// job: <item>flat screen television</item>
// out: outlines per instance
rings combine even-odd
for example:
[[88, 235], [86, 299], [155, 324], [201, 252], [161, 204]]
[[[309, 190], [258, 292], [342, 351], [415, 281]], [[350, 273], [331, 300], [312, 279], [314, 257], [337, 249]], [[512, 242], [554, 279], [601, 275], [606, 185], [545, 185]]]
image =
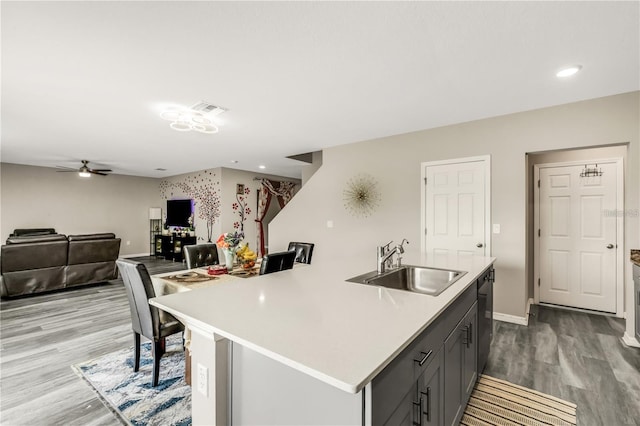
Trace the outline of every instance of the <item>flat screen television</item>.
[[190, 227], [189, 220], [193, 212], [192, 207], [193, 203], [191, 199], [181, 199], [177, 200], [167, 200], [167, 213], [166, 224], [167, 226], [186, 227]]

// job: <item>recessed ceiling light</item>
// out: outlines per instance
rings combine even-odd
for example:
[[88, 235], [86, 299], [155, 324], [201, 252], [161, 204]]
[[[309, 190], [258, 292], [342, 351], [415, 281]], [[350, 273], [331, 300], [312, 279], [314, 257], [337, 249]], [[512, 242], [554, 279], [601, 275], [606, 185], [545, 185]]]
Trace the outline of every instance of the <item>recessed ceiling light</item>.
[[259, 169], [264, 169], [267, 167], [264, 165], [259, 165], [259, 167], [258, 165]]
[[234, 164], [238, 163], [238, 160], [231, 160], [230, 162]]
[[556, 76], [560, 78], [568, 77], [573, 75], [580, 71], [582, 67], [581, 65], [572, 65], [574, 66], [566, 67], [562, 69], [556, 73]]

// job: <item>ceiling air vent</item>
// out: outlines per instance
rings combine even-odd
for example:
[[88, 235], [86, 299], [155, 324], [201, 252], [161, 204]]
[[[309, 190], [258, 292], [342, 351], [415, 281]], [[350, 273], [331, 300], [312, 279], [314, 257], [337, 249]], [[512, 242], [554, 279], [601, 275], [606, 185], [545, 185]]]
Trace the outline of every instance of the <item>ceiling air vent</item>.
[[228, 110], [222, 107], [217, 106], [203, 101], [199, 102], [191, 107], [192, 110], [200, 112], [204, 114], [218, 115]]

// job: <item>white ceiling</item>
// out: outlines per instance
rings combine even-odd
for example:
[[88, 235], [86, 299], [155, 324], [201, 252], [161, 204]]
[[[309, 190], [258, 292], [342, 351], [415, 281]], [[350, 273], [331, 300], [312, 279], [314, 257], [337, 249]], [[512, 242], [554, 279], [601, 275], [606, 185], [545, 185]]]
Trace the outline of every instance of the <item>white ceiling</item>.
[[[267, 166], [264, 172], [299, 178], [302, 163], [284, 157], [342, 144], [631, 91], [640, 90], [639, 48], [639, 2], [246, 2], [124, 1], [21, 2], [1, 1], [2, 46], [2, 162], [33, 165], [79, 167], [81, 158], [91, 160], [94, 167], [106, 166], [121, 174], [161, 177], [221, 166], [257, 171], [259, 163]], [[203, 100], [229, 109], [217, 135], [175, 132], [158, 115], [162, 106], [174, 104], [189, 106]], [[583, 72], [562, 82], [554, 74], [562, 65], [581, 63]]]

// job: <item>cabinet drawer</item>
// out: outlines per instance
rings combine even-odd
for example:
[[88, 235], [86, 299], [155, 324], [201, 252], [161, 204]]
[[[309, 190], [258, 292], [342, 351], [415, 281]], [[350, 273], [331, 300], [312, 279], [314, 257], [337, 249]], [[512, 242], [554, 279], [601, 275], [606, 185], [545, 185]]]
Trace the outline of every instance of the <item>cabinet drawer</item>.
[[392, 414], [408, 390], [428, 367], [442, 346], [445, 340], [452, 330], [464, 316], [477, 298], [477, 287], [474, 283], [461, 295], [441, 314], [404, 350], [384, 369], [372, 380], [372, 416], [374, 425], [380, 424]]

